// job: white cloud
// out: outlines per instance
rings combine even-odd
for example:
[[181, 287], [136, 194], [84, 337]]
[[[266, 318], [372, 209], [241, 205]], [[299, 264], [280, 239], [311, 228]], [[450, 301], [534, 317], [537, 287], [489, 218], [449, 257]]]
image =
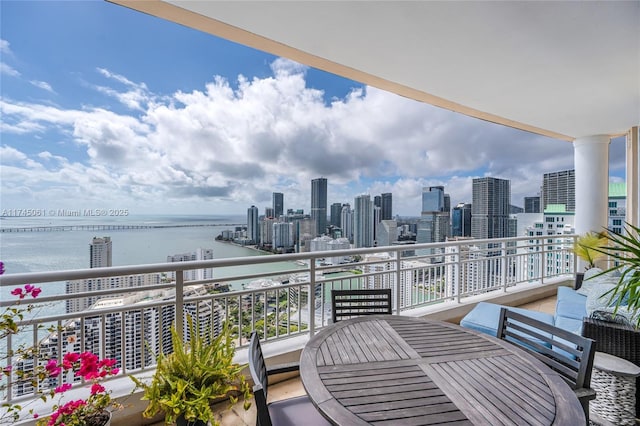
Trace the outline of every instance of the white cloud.
[[10, 45], [9, 41], [2, 39], [0, 39], [0, 53], [4, 55], [11, 55], [12, 53], [11, 48], [10, 50]]
[[0, 74], [2, 74], [7, 75], [12, 77], [16, 77], [20, 76], [20, 72], [13, 68], [9, 65], [3, 62], [0, 62]]
[[[97, 71], [113, 84], [92, 86], [99, 92], [130, 107], [130, 115], [99, 108], [65, 109], [48, 105], [4, 100], [0, 104], [3, 119], [2, 133], [44, 135], [53, 129], [62, 136], [33, 158], [31, 165], [11, 163], [11, 173], [2, 171], [3, 202], [28, 187], [33, 197], [59, 203], [62, 196], [130, 202], [125, 207], [142, 212], [196, 212], [227, 208], [217, 213], [243, 213], [252, 203], [262, 208], [270, 203], [272, 191], [285, 192], [285, 207], [309, 209], [310, 179], [321, 176], [329, 179], [329, 202], [350, 202], [359, 193], [393, 192], [394, 214], [419, 215], [422, 186], [443, 185], [454, 203], [471, 200], [471, 177], [488, 175], [512, 180], [512, 204], [521, 205], [524, 196], [537, 194], [544, 172], [573, 168], [572, 145], [462, 116], [369, 87], [327, 104], [321, 91], [306, 87], [305, 68], [288, 60], [276, 60], [272, 65], [273, 75], [265, 78], [238, 78], [237, 89], [219, 76], [199, 90], [177, 92], [167, 99], [150, 92], [144, 83], [137, 83], [103, 68]], [[86, 160], [66, 160], [62, 145], [84, 152]], [[10, 155], [28, 158], [27, 151], [15, 144]], [[1, 157], [3, 166], [9, 158]]]
[[49, 92], [54, 93], [54, 91], [50, 84], [46, 82], [42, 81], [33, 80], [29, 82], [34, 86], [40, 88]]

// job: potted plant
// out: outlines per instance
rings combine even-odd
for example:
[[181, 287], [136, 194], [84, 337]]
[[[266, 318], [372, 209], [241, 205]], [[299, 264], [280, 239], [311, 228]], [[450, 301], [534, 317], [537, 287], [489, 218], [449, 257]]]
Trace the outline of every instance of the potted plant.
[[[595, 262], [600, 259], [606, 257], [606, 254], [597, 248], [607, 245], [607, 239], [606, 234], [593, 232], [587, 232], [577, 238], [574, 246], [572, 250], [579, 258], [585, 261], [585, 271], [595, 267]], [[575, 287], [576, 289], [580, 288], [584, 277], [584, 272], [577, 272]]]
[[187, 316], [189, 338], [184, 343], [174, 326], [171, 330], [173, 354], [158, 354], [156, 370], [150, 384], [132, 376], [137, 388], [142, 388], [144, 392], [143, 400], [148, 400], [149, 404], [143, 413], [144, 417], [150, 418], [163, 411], [165, 415], [165, 423], [170, 424], [175, 422], [179, 425], [206, 425], [208, 421], [213, 425], [219, 425], [211, 408], [212, 403], [227, 399], [233, 404], [237, 402], [238, 396], [242, 394], [245, 398], [244, 409], [249, 409], [250, 388], [241, 372], [244, 367], [233, 362], [235, 347], [229, 328], [225, 323], [222, 333], [216, 336], [210, 326], [203, 333], [191, 316]]
[[624, 233], [618, 232], [611, 230], [604, 234], [606, 242], [597, 247], [596, 251], [608, 256], [613, 262], [613, 266], [602, 273], [603, 274], [615, 271], [620, 271], [620, 276], [616, 285], [608, 294], [612, 303], [615, 302], [615, 306], [614, 315], [624, 305], [626, 311], [635, 323], [636, 328], [640, 328], [640, 228], [626, 222]]
[[[111, 397], [111, 392], [100, 382], [119, 373], [115, 359], [101, 359], [91, 352], [87, 351], [81, 353], [71, 352], [64, 353], [61, 360], [51, 358], [45, 363], [38, 362], [41, 354], [37, 346], [20, 345], [16, 350], [6, 351], [5, 347], [0, 354], [0, 363], [10, 360], [14, 362], [0, 367], [0, 374], [4, 377], [11, 377], [14, 383], [30, 384], [34, 389], [34, 400], [25, 404], [11, 402], [3, 404], [0, 411], [0, 425], [24, 420], [27, 415], [37, 419], [37, 426], [106, 426], [110, 424], [111, 410], [123, 407]], [[41, 292], [41, 288], [28, 284], [11, 290], [11, 295], [19, 298], [15, 305], [5, 308], [0, 314], [0, 340], [24, 331], [20, 325], [26, 314], [32, 314], [35, 305], [30, 303], [24, 307], [19, 304], [24, 299], [36, 299]], [[42, 417], [32, 408], [25, 407], [37, 400], [47, 401], [51, 399], [56, 399], [50, 416]], [[88, 385], [88, 397], [70, 400], [66, 394], [80, 378]], [[0, 379], [0, 396], [8, 392], [7, 382]], [[33, 360], [32, 366], [23, 370], [22, 360]], [[46, 382], [56, 380], [59, 384], [54, 387], [47, 386]], [[0, 275], [5, 274], [4, 264], [0, 260]]]

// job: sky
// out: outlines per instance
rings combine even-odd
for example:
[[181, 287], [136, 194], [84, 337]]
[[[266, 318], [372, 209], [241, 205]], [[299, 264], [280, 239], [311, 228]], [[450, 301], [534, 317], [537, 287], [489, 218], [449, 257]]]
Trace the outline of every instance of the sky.
[[[254, 204], [263, 214], [274, 192], [284, 192], [284, 208], [310, 210], [311, 179], [325, 177], [328, 181], [328, 203], [353, 203], [355, 195], [393, 193], [393, 215], [420, 216], [422, 188], [442, 184], [454, 204], [471, 201], [472, 178], [488, 176], [511, 180], [511, 204], [523, 207], [523, 197], [539, 195], [543, 174], [573, 168], [573, 144], [474, 119], [418, 102], [100, 0], [92, 1], [0, 1], [0, 208], [5, 214], [17, 209], [39, 209], [52, 216], [59, 209], [127, 210], [128, 214], [243, 214]], [[615, 139], [610, 146], [610, 173], [612, 181], [624, 181], [624, 138]]]

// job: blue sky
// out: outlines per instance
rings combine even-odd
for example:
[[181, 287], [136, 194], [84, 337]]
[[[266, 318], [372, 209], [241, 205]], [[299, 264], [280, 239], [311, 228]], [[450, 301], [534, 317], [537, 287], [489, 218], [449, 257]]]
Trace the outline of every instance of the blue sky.
[[[393, 192], [394, 214], [419, 215], [422, 187], [443, 184], [453, 203], [471, 201], [471, 181], [473, 177], [492, 176], [511, 180], [512, 204], [522, 206], [524, 196], [537, 195], [544, 173], [574, 168], [572, 144], [476, 120], [410, 100], [103, 1], [0, 1], [0, 79], [2, 124], [0, 138], [0, 208], [5, 209], [127, 209], [132, 213], [243, 214], [249, 206], [268, 207], [273, 191], [285, 193], [285, 208], [310, 210], [310, 179], [323, 176], [329, 180], [329, 202], [353, 203], [355, 195]], [[624, 178], [624, 141], [612, 142], [610, 171], [616, 181]]]

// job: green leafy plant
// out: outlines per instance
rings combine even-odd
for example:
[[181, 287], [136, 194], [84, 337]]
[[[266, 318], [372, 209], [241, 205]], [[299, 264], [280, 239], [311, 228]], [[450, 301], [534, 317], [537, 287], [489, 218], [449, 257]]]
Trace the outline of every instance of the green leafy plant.
[[607, 245], [608, 240], [606, 234], [602, 233], [588, 232], [585, 234], [578, 237], [572, 251], [587, 263], [586, 270], [595, 267], [595, 262], [600, 259], [606, 257], [606, 254], [597, 248]]
[[137, 387], [144, 390], [143, 400], [148, 400], [149, 404], [142, 415], [150, 419], [163, 410], [166, 424], [174, 423], [178, 417], [183, 416], [189, 422], [200, 420], [214, 425], [219, 425], [211, 408], [212, 403], [228, 398], [231, 404], [235, 404], [241, 394], [245, 397], [244, 410], [249, 408], [250, 387], [241, 372], [245, 366], [234, 363], [235, 345], [228, 326], [223, 326], [223, 332], [217, 336], [209, 326], [204, 332], [199, 332], [200, 327], [187, 315], [189, 339], [184, 343], [174, 326], [171, 330], [173, 353], [166, 355], [160, 353], [157, 357], [157, 369], [149, 385], [136, 377], [131, 376]]
[[604, 234], [606, 242], [595, 249], [598, 252], [609, 257], [613, 262], [613, 266], [597, 275], [601, 275], [615, 271], [620, 271], [620, 278], [615, 288], [605, 294], [610, 296], [610, 301], [615, 303], [615, 309], [614, 313], [618, 311], [621, 306], [626, 305], [627, 309], [636, 320], [636, 327], [640, 327], [640, 228], [627, 223], [625, 223], [624, 233], [611, 230]]

